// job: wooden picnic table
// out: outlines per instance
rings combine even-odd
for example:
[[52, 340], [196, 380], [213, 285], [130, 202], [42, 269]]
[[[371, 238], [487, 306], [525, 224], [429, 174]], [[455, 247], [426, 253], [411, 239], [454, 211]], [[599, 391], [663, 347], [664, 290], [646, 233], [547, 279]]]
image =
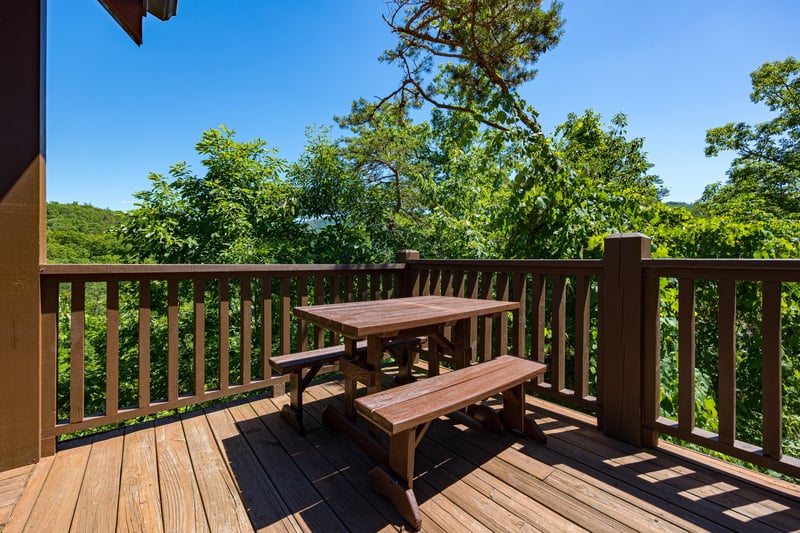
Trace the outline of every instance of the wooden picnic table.
[[[352, 418], [355, 414], [354, 405], [357, 383], [366, 384], [368, 394], [380, 391], [381, 386], [380, 371], [385, 345], [392, 339], [421, 336], [432, 336], [438, 345], [449, 351], [453, 356], [456, 368], [466, 367], [472, 362], [475, 351], [474, 341], [471, 337], [469, 327], [471, 318], [502, 313], [519, 309], [519, 302], [502, 301], [446, 296], [420, 296], [413, 297], [294, 307], [294, 313], [297, 317], [342, 335], [351, 340], [346, 344], [352, 347], [353, 358], [342, 359], [340, 369], [345, 376], [345, 413]], [[362, 360], [355, 355], [355, 340], [367, 338], [367, 350]], [[446, 339], [442, 334], [444, 327], [452, 327], [451, 339]]]
[[[413, 489], [415, 449], [431, 422], [443, 414], [462, 409], [492, 430], [500, 432], [511, 429], [542, 442], [546, 441], [545, 435], [532, 419], [526, 418], [524, 383], [545, 371], [545, 366], [537, 362], [502, 354], [496, 359], [481, 365], [471, 366], [476, 351], [470, 325], [471, 319], [520, 309], [518, 302], [439, 296], [424, 296], [337, 304], [296, 307], [294, 311], [298, 317], [347, 337], [347, 356], [340, 360], [339, 367], [345, 378], [345, 417], [329, 406], [323, 413], [325, 423], [346, 434], [367, 452], [377, 466], [370, 471], [368, 478], [371, 487], [391, 500], [401, 515], [416, 529], [421, 528], [422, 518]], [[437, 349], [443, 349], [453, 355], [456, 371], [381, 392], [381, 364], [387, 343], [399, 339], [426, 335], [434, 340]], [[388, 449], [359, 429], [355, 422], [356, 410], [367, 422], [373, 434], [386, 433], [389, 437]], [[503, 394], [503, 410], [498, 412], [479, 402], [498, 393]], [[358, 382], [367, 385], [367, 396], [355, 401]], [[367, 338], [367, 352], [356, 350], [356, 341]], [[443, 330], [452, 327], [450, 339], [445, 338]]]

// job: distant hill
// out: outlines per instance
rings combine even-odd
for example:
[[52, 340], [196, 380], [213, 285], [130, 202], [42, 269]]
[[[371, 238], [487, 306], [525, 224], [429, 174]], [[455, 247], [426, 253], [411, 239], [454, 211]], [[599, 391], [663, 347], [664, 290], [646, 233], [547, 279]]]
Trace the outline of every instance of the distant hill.
[[87, 204], [47, 202], [47, 257], [49, 263], [116, 263], [125, 262], [126, 253], [118, 238], [112, 233], [112, 229], [122, 222], [123, 212], [98, 208]]
[[666, 204], [672, 207], [684, 208], [688, 210], [691, 210], [694, 205], [694, 202], [690, 203], [677, 201], [667, 201]]

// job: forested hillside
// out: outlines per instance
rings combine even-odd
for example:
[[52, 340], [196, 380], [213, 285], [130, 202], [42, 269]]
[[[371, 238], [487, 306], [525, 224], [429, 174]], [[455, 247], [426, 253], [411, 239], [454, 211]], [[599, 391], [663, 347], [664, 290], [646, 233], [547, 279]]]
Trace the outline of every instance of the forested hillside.
[[47, 258], [49, 263], [115, 263], [126, 262], [126, 246], [122, 244], [112, 230], [122, 222], [123, 212], [98, 208], [90, 205], [74, 203], [64, 204], [56, 202], [47, 202]]

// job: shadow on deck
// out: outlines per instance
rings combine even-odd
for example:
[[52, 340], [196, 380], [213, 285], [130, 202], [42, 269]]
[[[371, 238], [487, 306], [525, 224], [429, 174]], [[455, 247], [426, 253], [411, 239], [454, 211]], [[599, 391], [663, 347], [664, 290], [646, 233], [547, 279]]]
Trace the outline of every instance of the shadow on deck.
[[[37, 465], [0, 474], [0, 531], [108, 531], [133, 529], [147, 531], [253, 531], [398, 531], [406, 526], [389, 502], [367, 487], [368, 458], [361, 450], [321, 424], [321, 412], [329, 402], [341, 403], [342, 385], [336, 379], [318, 383], [307, 390], [307, 435], [298, 437], [278, 416], [288, 397], [261, 397], [71, 442]], [[460, 413], [434, 421], [418, 449], [415, 488], [426, 531], [518, 531], [779, 530], [800, 530], [800, 487], [666, 444], [657, 450], [643, 450], [609, 439], [596, 430], [593, 418], [529, 397], [529, 406], [549, 440], [545, 446], [512, 435], [500, 436], [488, 433]]]

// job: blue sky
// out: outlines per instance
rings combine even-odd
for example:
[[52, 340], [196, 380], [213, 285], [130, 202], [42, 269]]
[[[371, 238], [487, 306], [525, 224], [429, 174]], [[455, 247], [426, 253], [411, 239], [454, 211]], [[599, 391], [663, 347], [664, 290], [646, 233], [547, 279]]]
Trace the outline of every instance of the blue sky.
[[[149, 188], [148, 173], [165, 173], [174, 162], [185, 161], [201, 171], [194, 146], [203, 131], [223, 124], [235, 130], [240, 141], [260, 137], [291, 161], [303, 150], [306, 126], [333, 124], [332, 116], [346, 114], [353, 98], [384, 96], [399, 80], [399, 70], [377, 62], [377, 56], [394, 41], [380, 17], [385, 8], [381, 0], [179, 0], [177, 16], [164, 23], [151, 16], [144, 20], [144, 45], [139, 49], [95, 0], [49, 0], [48, 5], [47, 149], [48, 201], [88, 203], [114, 209], [133, 208], [133, 192]], [[628, 136], [645, 137], [645, 151], [671, 193], [668, 200], [695, 201], [708, 183], [724, 180], [731, 157], [704, 158], [704, 131], [731, 121], [757, 122], [770, 117], [765, 107], [751, 103], [749, 73], [764, 62], [800, 55], [800, 0], [679, 0], [664, 2], [640, 0], [564, 0], [565, 33], [560, 44], [540, 59], [537, 78], [522, 89], [522, 94], [538, 111], [548, 133], [570, 113], [593, 107], [607, 120], [620, 111], [628, 115]]]

